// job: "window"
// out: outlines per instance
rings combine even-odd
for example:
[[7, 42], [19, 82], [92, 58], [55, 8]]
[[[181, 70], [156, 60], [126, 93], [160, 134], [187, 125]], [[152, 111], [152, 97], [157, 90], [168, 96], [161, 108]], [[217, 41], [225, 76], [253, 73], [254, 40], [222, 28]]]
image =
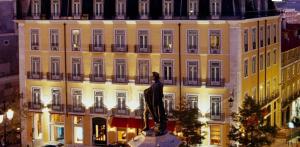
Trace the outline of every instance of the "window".
[[266, 60], [267, 67], [270, 67], [270, 60], [271, 56], [270, 58], [270, 52], [268, 52], [267, 55], [266, 59], [267, 61]]
[[57, 114], [50, 114], [50, 121], [49, 128], [50, 141], [56, 141], [60, 143], [64, 143], [64, 136], [65, 132], [64, 127], [64, 116]]
[[39, 17], [40, 15], [41, 9], [40, 5], [41, 7], [40, 0], [33, 0], [32, 3], [33, 1], [32, 6], [32, 15], [35, 19], [35, 17]]
[[73, 135], [74, 133], [74, 143], [82, 144], [83, 142], [83, 117], [81, 116], [73, 116], [74, 131]]
[[216, 84], [220, 82], [221, 78], [221, 65], [220, 61], [210, 61], [210, 81], [212, 84], [215, 83], [216, 83]]
[[268, 25], [267, 28], [267, 35], [266, 33], [267, 37], [267, 44], [270, 45], [271, 41], [270, 39], [271, 35], [270, 37], [271, 30], [270, 29], [270, 25]]
[[51, 5], [51, 9], [52, 11], [51, 12], [53, 17], [56, 17], [60, 15], [60, 1], [58, 0], [52, 0], [51, 3], [52, 1]]
[[93, 32], [93, 46], [96, 47], [101, 47], [103, 43], [103, 37], [102, 30], [98, 29], [94, 29]]
[[264, 57], [262, 53], [259, 57], [260, 67], [259, 65], [261, 71], [262, 70], [264, 69]]
[[139, 103], [140, 105], [139, 106], [140, 110], [144, 110], [145, 108], [145, 102], [144, 93], [139, 93]]
[[127, 73], [126, 64], [126, 60], [124, 59], [116, 59], [115, 62], [115, 72], [117, 80], [125, 80], [126, 78]]
[[72, 51], [79, 51], [80, 49], [80, 45], [81, 39], [80, 34], [80, 30], [76, 29], [74, 30], [72, 30], [72, 38], [71, 36], [72, 40]]
[[77, 17], [81, 15], [81, 2], [80, 1], [82, 0], [73, 0], [72, 7], [72, 12], [73, 16], [76, 16]]
[[256, 40], [257, 36], [256, 32], [256, 28], [253, 28], [252, 31], [252, 48], [253, 50], [256, 49]]
[[72, 58], [72, 75], [76, 77], [81, 75], [81, 59], [79, 58]]
[[257, 61], [256, 60], [256, 56], [252, 57], [252, 73], [256, 73], [256, 65], [257, 67], [256, 63]]
[[92, 72], [95, 77], [103, 77], [104, 72], [103, 63], [103, 59], [93, 59], [93, 69], [92, 67], [93, 71]]
[[162, 69], [163, 75], [162, 73], [163, 77], [164, 83], [168, 83], [172, 82], [173, 78], [173, 61], [171, 60], [162, 60]]
[[199, 11], [198, 8], [199, 8], [198, 4], [198, 0], [189, 0], [188, 3], [188, 12], [190, 19], [196, 19]]
[[115, 30], [115, 46], [120, 49], [125, 49], [125, 47], [126, 41], [125, 41], [126, 39], [125, 30]]
[[56, 89], [52, 89], [52, 105], [60, 105], [61, 103], [61, 95], [60, 90], [55, 88]]
[[197, 82], [198, 80], [198, 61], [187, 61], [187, 73], [188, 81], [193, 81]]
[[220, 126], [216, 125], [210, 125], [210, 144], [213, 145], [221, 145], [221, 132], [222, 134]]
[[173, 113], [171, 112], [174, 110], [175, 106], [175, 95], [173, 94], [164, 94], [164, 98], [163, 99], [164, 103], [164, 107], [167, 114]]
[[39, 50], [39, 30], [37, 29], [31, 29], [31, 50]]
[[141, 18], [144, 19], [148, 18], [149, 10], [149, 0], [139, 0], [139, 13]]
[[139, 30], [138, 33], [138, 49], [141, 51], [146, 51], [148, 50], [149, 38], [149, 34], [148, 36], [149, 32], [146, 30]]
[[41, 89], [37, 87], [33, 87], [32, 90], [32, 100], [33, 104], [41, 104]]
[[259, 34], [260, 43], [260, 47], [263, 47], [264, 45], [264, 27], [260, 27]]
[[277, 25], [275, 23], [273, 26], [273, 42], [276, 43], [277, 41]]
[[188, 30], [187, 33], [187, 52], [190, 53], [197, 53], [198, 49], [198, 30]]
[[50, 46], [52, 51], [57, 51], [60, 49], [58, 48], [59, 42], [59, 33], [58, 29], [51, 29], [50, 32]]
[[72, 95], [73, 103], [73, 107], [76, 107], [74, 109], [81, 107], [82, 107], [82, 91], [80, 90], [72, 90]]
[[219, 17], [221, 13], [220, 14], [221, 10], [221, 1], [219, 0], [210, 0], [210, 8], [211, 12], [210, 12], [212, 17], [214, 18], [218, 18]]
[[211, 105], [211, 118], [214, 119], [220, 119], [221, 117], [221, 97], [217, 96], [212, 96], [210, 97]]
[[117, 19], [125, 19], [126, 11], [126, 1], [124, 0], [116, 0], [116, 13]]
[[60, 61], [59, 57], [51, 57], [51, 75], [60, 75]]
[[40, 57], [31, 57], [31, 72], [34, 74], [39, 74], [41, 70], [41, 66], [40, 68], [41, 64], [40, 61]]
[[95, 0], [94, 10], [94, 14], [96, 18], [102, 18], [103, 17], [104, 9], [104, 2], [103, 1], [105, 0]]
[[187, 102], [189, 110], [190, 109], [198, 109], [198, 96], [196, 95], [188, 95], [187, 98]]
[[277, 50], [275, 48], [273, 51], [273, 64], [276, 64], [277, 60]]
[[210, 41], [210, 53], [213, 54], [220, 54], [221, 52], [221, 31], [219, 30], [211, 30], [209, 31]]
[[163, 4], [164, 2], [163, 6], [163, 10], [164, 18], [167, 19], [171, 19], [173, 15], [173, 1], [171, 0], [163, 0]]
[[139, 82], [148, 83], [150, 82], [149, 76], [150, 70], [150, 64], [149, 60], [138, 60], [138, 69], [137, 67], [138, 72], [137, 75], [138, 73], [138, 78]]
[[244, 77], [248, 77], [248, 60], [245, 60], [244, 63]]
[[244, 30], [244, 52], [248, 52], [248, 30]]
[[253, 99], [256, 99], [256, 87], [252, 88], [252, 93]]
[[163, 30], [162, 33], [162, 48], [163, 46], [162, 52], [165, 53], [172, 53], [173, 51], [173, 31], [171, 30]]
[[126, 93], [124, 92], [117, 92], [117, 109], [124, 110], [126, 109]]
[[94, 107], [97, 108], [104, 108], [103, 97], [103, 91], [94, 91]]
[[266, 91], [267, 89], [266, 93], [267, 91], [266, 95], [267, 93], [267, 97], [270, 97], [270, 91], [271, 93], [270, 88], [270, 81], [267, 81]]

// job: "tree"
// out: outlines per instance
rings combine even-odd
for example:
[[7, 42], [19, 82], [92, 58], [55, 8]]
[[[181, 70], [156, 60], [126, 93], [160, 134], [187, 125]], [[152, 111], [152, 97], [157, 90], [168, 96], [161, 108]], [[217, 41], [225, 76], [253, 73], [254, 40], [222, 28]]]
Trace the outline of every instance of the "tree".
[[272, 144], [277, 133], [276, 127], [272, 126], [268, 123], [266, 123], [264, 117], [266, 113], [266, 111], [261, 109], [261, 106], [252, 98], [248, 96], [246, 96], [244, 100], [241, 108], [239, 108], [239, 113], [234, 113], [232, 114], [233, 120], [233, 124], [235, 125], [231, 125], [231, 128], [228, 136], [230, 140], [235, 141], [239, 143], [239, 145], [247, 147], [259, 147]]
[[190, 109], [186, 103], [183, 103], [180, 110], [179, 109], [175, 110], [173, 110], [173, 114], [177, 122], [180, 127], [179, 131], [181, 131], [184, 137], [184, 138], [190, 146], [191, 145], [201, 144], [203, 139], [204, 139], [204, 135], [201, 134], [201, 128], [206, 124], [201, 123], [198, 119], [199, 113], [198, 109]]

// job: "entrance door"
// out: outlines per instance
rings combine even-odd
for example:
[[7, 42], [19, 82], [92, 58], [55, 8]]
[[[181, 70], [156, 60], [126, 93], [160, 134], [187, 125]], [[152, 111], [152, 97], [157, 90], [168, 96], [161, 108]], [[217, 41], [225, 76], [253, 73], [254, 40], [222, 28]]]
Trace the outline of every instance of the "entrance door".
[[107, 137], [106, 132], [107, 128], [106, 123], [106, 119], [97, 117], [92, 119], [93, 133], [92, 138], [94, 146], [95, 145], [100, 145], [98, 146], [105, 145], [107, 144]]

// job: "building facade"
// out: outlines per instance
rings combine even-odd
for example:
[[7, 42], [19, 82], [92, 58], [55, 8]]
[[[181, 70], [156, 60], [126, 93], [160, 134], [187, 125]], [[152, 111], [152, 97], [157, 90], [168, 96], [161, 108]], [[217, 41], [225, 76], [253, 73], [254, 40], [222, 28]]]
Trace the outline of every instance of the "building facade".
[[[142, 126], [143, 92], [151, 83], [151, 72], [155, 71], [160, 73], [161, 80], [164, 84], [164, 105], [169, 117], [168, 129], [176, 134], [175, 121], [172, 117], [172, 111], [186, 102], [190, 108], [198, 107], [200, 115], [199, 120], [207, 124], [203, 130], [207, 133], [204, 145], [215, 145], [224, 146], [230, 143], [227, 136], [229, 129], [231, 112], [237, 112], [244, 96], [249, 95], [256, 99], [268, 110], [268, 115], [265, 116], [269, 123], [280, 125], [280, 101], [279, 97], [280, 59], [280, 18], [266, 0], [252, 1], [212, 0], [203, 1], [195, 0], [187, 0], [182, 3], [178, 0], [84, 0], [70, 0], [66, 1], [54, 0], [50, 2], [41, 0], [33, 0], [26, 4], [27, 8], [22, 7], [22, 2], [17, 3], [18, 8], [23, 8], [17, 16], [19, 29], [20, 61], [20, 89], [24, 96], [22, 103], [24, 110], [28, 111], [28, 116], [23, 123], [22, 144], [27, 145], [38, 143], [44, 144], [53, 141], [61, 142], [67, 145], [100, 145], [128, 141], [138, 134]], [[234, 99], [233, 107], [229, 107], [228, 101], [230, 97]], [[224, 5], [228, 3], [233, 5]]]
[[281, 77], [282, 105], [282, 125], [286, 127], [287, 127], [287, 123], [291, 121], [294, 117], [299, 117], [299, 107], [300, 85], [300, 80], [298, 74], [299, 76], [300, 68], [300, 58], [299, 60], [300, 52], [300, 25], [298, 24], [284, 24], [286, 25], [283, 25], [281, 40], [282, 39], [281, 67], [282, 79]]

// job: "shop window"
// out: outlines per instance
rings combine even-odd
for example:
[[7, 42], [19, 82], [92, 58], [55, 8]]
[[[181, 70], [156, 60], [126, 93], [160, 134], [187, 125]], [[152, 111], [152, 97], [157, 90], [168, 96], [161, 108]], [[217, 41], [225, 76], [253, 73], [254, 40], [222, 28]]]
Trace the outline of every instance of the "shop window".
[[118, 136], [117, 141], [121, 143], [126, 142], [127, 137], [126, 128], [118, 128], [117, 133], [117, 138]]
[[212, 125], [214, 126], [210, 126], [210, 144], [213, 145], [221, 145], [221, 130], [220, 126], [216, 126]]
[[81, 116], [74, 116], [73, 122], [74, 124], [74, 134], [73, 132], [74, 136], [74, 143], [82, 144], [83, 142], [83, 125], [82, 127], [83, 121], [83, 117]]

